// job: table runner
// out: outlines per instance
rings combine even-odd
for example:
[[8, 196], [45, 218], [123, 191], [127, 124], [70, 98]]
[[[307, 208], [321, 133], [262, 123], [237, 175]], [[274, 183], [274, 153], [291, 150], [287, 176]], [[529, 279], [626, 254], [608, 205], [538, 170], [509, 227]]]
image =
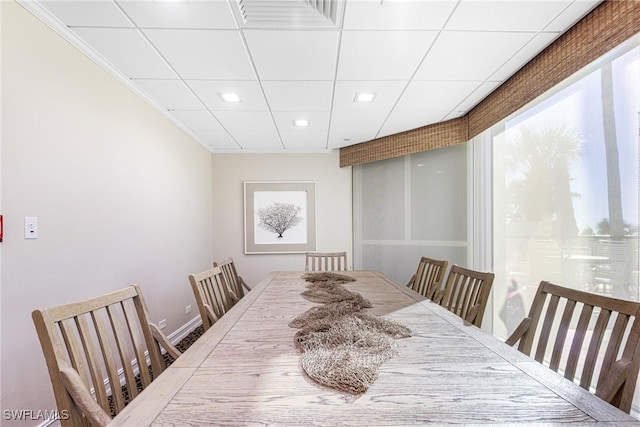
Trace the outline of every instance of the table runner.
[[301, 329], [296, 333], [294, 340], [296, 347], [301, 352], [300, 363], [302, 369], [310, 378], [322, 385], [341, 391], [356, 395], [364, 393], [378, 376], [380, 365], [393, 356], [397, 351], [392, 342], [392, 338], [405, 338], [411, 336], [411, 331], [402, 324], [366, 313], [365, 309], [372, 307], [371, 303], [358, 293], [347, 290], [343, 285], [356, 280], [348, 275], [328, 272], [308, 273], [302, 276], [308, 283], [301, 295], [310, 301], [324, 303], [320, 306], [313, 307], [290, 322], [288, 326]]

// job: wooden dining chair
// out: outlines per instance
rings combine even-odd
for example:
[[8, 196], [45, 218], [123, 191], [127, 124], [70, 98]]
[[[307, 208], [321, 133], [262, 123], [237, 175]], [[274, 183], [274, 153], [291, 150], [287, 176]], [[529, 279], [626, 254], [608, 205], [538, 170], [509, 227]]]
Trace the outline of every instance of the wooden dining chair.
[[640, 303], [622, 300], [568, 288], [542, 281], [537, 290], [528, 315], [505, 342], [513, 347], [518, 342], [518, 350], [555, 371], [561, 373], [569, 380], [578, 381], [583, 388], [595, 391], [595, 395], [628, 413], [631, 407], [640, 365]]
[[233, 259], [229, 257], [222, 261], [213, 263], [213, 267], [219, 267], [224, 275], [224, 278], [230, 290], [232, 298], [236, 302], [244, 296], [247, 291], [248, 293], [251, 289], [245, 282], [242, 277], [238, 275]]
[[305, 271], [344, 271], [348, 270], [347, 257], [346, 251], [344, 252], [306, 252]]
[[[161, 346], [176, 359], [181, 355], [156, 326], [149, 321], [149, 314], [140, 289], [136, 284], [115, 292], [88, 300], [51, 308], [39, 309], [32, 312], [32, 316], [45, 358], [59, 414], [65, 414], [60, 419], [62, 427], [91, 425], [104, 426], [148, 385], [164, 371], [165, 365], [161, 352]], [[147, 356], [151, 362], [147, 367]]]
[[434, 295], [433, 301], [462, 318], [466, 322], [481, 327], [486, 306], [494, 279], [494, 273], [488, 272], [481, 272], [461, 267], [454, 264], [450, 269], [445, 287]]
[[224, 315], [235, 303], [225, 279], [224, 275], [220, 267], [215, 267], [202, 272], [189, 275], [189, 279], [199, 310], [202, 319], [203, 327], [205, 331]]
[[443, 279], [447, 268], [448, 262], [445, 260], [437, 260], [426, 257], [422, 257], [420, 261], [416, 272], [407, 284], [409, 288], [431, 300], [433, 300], [435, 294], [436, 294], [441, 290], [443, 283]]

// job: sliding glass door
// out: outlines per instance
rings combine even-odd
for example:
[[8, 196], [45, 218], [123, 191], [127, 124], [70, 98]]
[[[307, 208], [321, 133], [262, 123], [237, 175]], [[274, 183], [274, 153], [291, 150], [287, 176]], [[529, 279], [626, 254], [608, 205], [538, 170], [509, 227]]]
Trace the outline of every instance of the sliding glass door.
[[415, 271], [422, 256], [448, 260], [450, 264], [467, 265], [467, 192], [468, 164], [467, 143], [455, 146], [367, 164], [354, 167], [354, 252], [355, 268], [368, 269], [382, 271], [399, 282], [406, 283]]

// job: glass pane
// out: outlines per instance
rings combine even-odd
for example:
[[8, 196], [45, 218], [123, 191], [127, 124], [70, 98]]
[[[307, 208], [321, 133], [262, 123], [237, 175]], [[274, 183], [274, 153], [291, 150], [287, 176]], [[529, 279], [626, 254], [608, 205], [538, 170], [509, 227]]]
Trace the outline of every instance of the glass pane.
[[363, 239], [401, 240], [404, 236], [404, 158], [396, 158], [387, 160], [370, 163], [362, 166], [362, 233]]
[[467, 202], [466, 186], [467, 182], [466, 144], [411, 155], [411, 236], [412, 240], [466, 240], [467, 232], [466, 222]]
[[376, 270], [381, 271], [400, 283], [406, 283], [415, 272], [421, 257], [425, 256], [467, 266], [467, 143], [451, 147], [372, 163], [354, 167], [354, 255], [355, 268]]
[[428, 256], [434, 259], [446, 260], [451, 264], [465, 265], [467, 257], [467, 247], [417, 246], [404, 246], [376, 244], [366, 244], [362, 246], [364, 263], [362, 269], [381, 271], [399, 283], [406, 284], [416, 271], [420, 260], [422, 256]]
[[506, 337], [515, 327], [529, 308], [536, 289], [542, 279], [570, 287], [629, 300], [639, 300], [638, 273], [638, 150], [640, 99], [640, 48], [636, 47], [593, 71], [508, 121], [497, 132], [494, 139], [494, 254], [497, 288], [494, 296], [497, 306], [494, 321], [496, 335]]

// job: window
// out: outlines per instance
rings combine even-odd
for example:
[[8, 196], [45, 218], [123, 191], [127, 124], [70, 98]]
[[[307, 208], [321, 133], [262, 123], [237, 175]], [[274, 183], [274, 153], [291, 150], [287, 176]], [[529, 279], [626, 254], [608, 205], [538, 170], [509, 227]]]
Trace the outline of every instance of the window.
[[492, 129], [493, 145], [494, 213], [493, 236], [495, 280], [494, 295], [494, 335], [506, 339], [528, 310], [540, 280], [548, 280], [562, 285], [630, 300], [640, 300], [638, 276], [638, 180], [639, 159], [638, 155], [640, 104], [640, 49], [636, 40], [634, 46], [622, 46], [588, 67], [541, 99]]
[[528, 311], [540, 280], [546, 280], [565, 286], [628, 300], [640, 301], [638, 266], [639, 183], [640, 89], [640, 49], [637, 36], [630, 46], [625, 44], [594, 63], [491, 130], [493, 158], [493, 257], [496, 276], [493, 293], [493, 334], [502, 339], [508, 337]]

